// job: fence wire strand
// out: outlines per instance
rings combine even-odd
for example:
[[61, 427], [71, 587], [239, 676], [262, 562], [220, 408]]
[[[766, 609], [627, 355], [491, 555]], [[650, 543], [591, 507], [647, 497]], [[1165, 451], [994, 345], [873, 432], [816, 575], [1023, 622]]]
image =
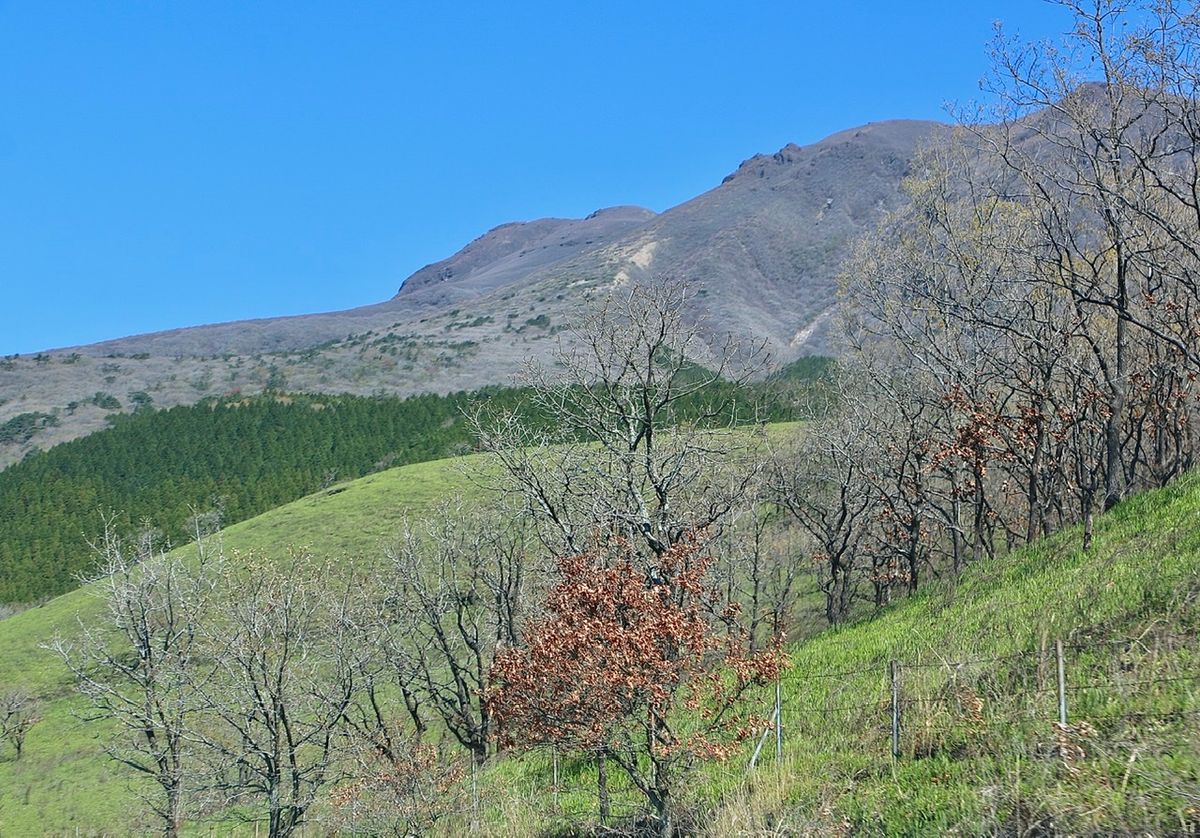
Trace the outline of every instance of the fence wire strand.
[[[1059, 693], [1055, 669], [1057, 654], [1054, 645], [1003, 655], [955, 660], [908, 662], [896, 659], [897, 699], [893, 704], [890, 660], [880, 660], [864, 667], [797, 674], [801, 682], [823, 682], [852, 679], [868, 675], [886, 686], [876, 700], [829, 703], [841, 691], [831, 688], [809, 705], [794, 697], [782, 706], [780, 724], [784, 732], [783, 755], [787, 758], [787, 730], [809, 730], [818, 725], [831, 732], [841, 727], [852, 741], [887, 739], [893, 734], [892, 714], [901, 732], [901, 759], [905, 748], [914, 748], [913, 726], [934, 724], [923, 731], [939, 730], [942, 722], [930, 719], [943, 711], [954, 721], [989, 727], [1010, 726], [1011, 733], [993, 732], [999, 747], [1006, 742], [1046, 759], [1058, 753], [1051, 727], [1058, 725], [1058, 714], [1045, 697]], [[1111, 731], [1115, 725], [1154, 721], [1182, 722], [1200, 719], [1200, 707], [1183, 707], [1171, 710], [1121, 711], [1090, 710], [1081, 713], [1070, 707], [1071, 725], [1087, 722]], [[1117, 679], [1062, 684], [1063, 695], [1108, 690], [1127, 700], [1136, 696], [1119, 694], [1140, 688], [1200, 681], [1200, 672], [1124, 681]], [[995, 693], [996, 686], [975, 694], [976, 707], [968, 707], [971, 699], [954, 689], [979, 686], [969, 677], [957, 680], [965, 668], [1016, 664], [1013, 681], [1031, 687]], [[615, 820], [627, 820], [649, 813], [645, 801], [630, 801], [631, 789], [611, 792], [610, 810]], [[1063, 643], [1061, 649], [1075, 652], [1145, 646], [1145, 637]], [[1154, 752], [1148, 745], [1136, 746], [1111, 741], [1105, 746], [1091, 739], [1087, 747], [1116, 760], [1129, 758], [1110, 754], [1106, 748], [1133, 748], [1142, 758]], [[558, 806], [553, 817], [599, 819], [596, 803], [589, 806]], [[762, 771], [775, 763], [775, 753], [768, 747], [755, 767], [719, 769], [727, 780], [750, 771]], [[906, 672], [944, 671], [950, 676], [938, 687], [904, 678]], [[569, 787], [560, 782], [558, 792], [565, 795], [596, 794], [595, 787]], [[828, 719], [858, 714], [858, 722], [831, 725]], [[1176, 699], [1181, 702], [1200, 701], [1192, 692]], [[1029, 681], [1036, 673], [1037, 683], [1048, 685], [1033, 687]], [[1140, 769], [1131, 764], [1129, 771], [1138, 777]], [[774, 727], [772, 722], [762, 731], [765, 736]], [[1171, 753], [1171, 747], [1162, 745], [1162, 753]], [[915, 732], [919, 743], [922, 729], [918, 726]], [[1043, 720], [1045, 727], [1028, 725]], [[1148, 785], [1159, 782], [1145, 776]], [[776, 710], [772, 699], [769, 716]], [[1036, 664], [1026, 669], [1021, 663]], [[943, 694], [927, 694], [942, 689]]]

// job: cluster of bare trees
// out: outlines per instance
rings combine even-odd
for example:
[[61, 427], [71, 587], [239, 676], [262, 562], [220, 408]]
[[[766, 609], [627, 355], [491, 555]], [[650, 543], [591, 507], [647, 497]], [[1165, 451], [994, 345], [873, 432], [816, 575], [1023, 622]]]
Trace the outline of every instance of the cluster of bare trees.
[[[642, 777], [637, 756], [587, 739], [586, 753], [634, 773], [663, 824], [673, 823], [673, 792], [693, 760], [728, 754], [721, 737], [736, 737], [723, 710], [711, 739], [689, 750], [675, 743], [670, 708], [711, 670], [728, 669], [746, 688], [778, 671], [778, 637], [802, 588], [805, 558], [781, 533], [767, 504], [772, 487], [763, 433], [734, 429], [733, 404], [716, 400], [697, 416], [694, 405], [713, 383], [760, 372], [760, 352], [702, 342], [700, 329], [684, 320], [690, 290], [681, 283], [619, 290], [582, 318], [552, 370], [531, 369], [535, 397], [563, 418], [558, 433], [534, 437], [515, 417], [482, 411], [474, 420], [487, 458], [471, 476], [479, 485], [470, 502], [449, 499], [422, 520], [409, 521], [378, 563], [337, 568], [304, 553], [280, 564], [244, 556], [228, 562], [212, 524], [198, 521], [195, 555], [164, 551], [149, 535], [128, 544], [109, 530], [98, 546], [103, 571], [91, 589], [105, 605], [104, 619], [52, 644], [73, 672], [95, 718], [110, 725], [109, 755], [144, 778], [140, 786], [167, 834], [177, 834], [186, 819], [213, 813], [267, 819], [269, 836], [286, 836], [316, 816], [344, 829], [420, 831], [462, 804], [463, 756], [475, 772], [504, 746], [521, 747], [512, 718], [516, 669], [496, 666], [529, 646], [531, 626], [547, 628], [547, 597], [564, 585], [563, 563], [584, 555], [618, 558], [584, 567], [596, 580], [573, 579], [577, 592], [624, 567], [621, 587], [633, 604], [607, 615], [607, 643], [627, 649], [623, 656], [599, 655], [612, 669], [587, 674], [630, 686], [624, 709], [638, 708], [636, 724], [652, 719], [653, 777]], [[508, 685], [509, 728], [503, 736], [497, 725], [498, 671]], [[691, 421], [681, 422], [674, 405], [690, 398]], [[731, 706], [742, 691], [717, 696]]]
[[926, 574], [949, 572], [1070, 524], [1083, 523], [1085, 548], [1091, 540], [1093, 514], [1113, 507], [1131, 492], [1162, 485], [1193, 465], [1197, 454], [1200, 342], [1200, 183], [1196, 54], [1200, 21], [1190, 4], [1064, 1], [1076, 25], [1064, 45], [1022, 46], [998, 34], [990, 86], [999, 105], [963, 123], [917, 159], [907, 185], [912, 202], [863, 243], [846, 270], [847, 326], [854, 348], [842, 365], [840, 408], [806, 435], [791, 470], [784, 470], [781, 500], [809, 535], [818, 553], [830, 620], [846, 616], [856, 598], [885, 602], [894, 590], [915, 589]]
[[340, 778], [340, 755], [347, 745], [342, 723], [361, 687], [375, 673], [374, 651], [367, 643], [372, 608], [353, 576], [299, 554], [283, 564], [227, 562], [215, 535], [200, 534], [196, 555], [168, 554], [148, 535], [128, 544], [107, 527], [99, 548], [103, 571], [90, 588], [106, 608], [104, 619], [86, 626], [72, 639], [57, 638], [51, 645], [75, 676], [91, 707], [85, 717], [109, 725], [108, 754], [145, 780], [136, 786], [168, 836], [178, 834], [186, 819], [214, 810], [244, 811], [248, 818], [266, 814], [270, 836], [290, 835], [302, 822], [323, 786]]
[[[218, 815], [265, 823], [268, 836], [289, 836], [321, 810], [321, 817], [342, 828], [392, 829], [399, 836], [435, 821], [460, 774], [443, 765], [439, 749], [420, 742], [433, 715], [482, 761], [490, 744], [483, 680], [498, 642], [491, 616], [516, 607], [517, 597], [491, 599], [506, 587], [516, 590], [523, 582], [507, 575], [521, 536], [489, 524], [476, 527], [447, 509], [439, 524], [406, 531], [389, 564], [371, 571], [339, 566], [302, 552], [269, 563], [253, 555], [227, 559], [219, 535], [198, 518], [196, 552], [167, 552], [150, 533], [127, 542], [108, 527], [97, 546], [102, 570], [88, 590], [102, 602], [103, 616], [49, 645], [65, 661], [89, 705], [83, 717], [108, 727], [107, 754], [140, 778], [135, 787], [168, 836], [179, 834], [187, 820]], [[15, 698], [5, 704], [5, 731], [31, 719], [29, 704]]]

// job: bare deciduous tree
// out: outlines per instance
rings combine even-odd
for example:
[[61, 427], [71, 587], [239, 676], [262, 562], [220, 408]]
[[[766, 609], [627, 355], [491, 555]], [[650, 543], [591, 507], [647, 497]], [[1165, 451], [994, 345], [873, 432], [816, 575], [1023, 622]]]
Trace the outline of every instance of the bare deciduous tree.
[[[483, 448], [499, 458], [502, 477], [490, 485], [505, 494], [523, 498], [527, 512], [552, 556], [563, 556], [585, 549], [598, 531], [628, 538], [649, 558], [663, 553], [689, 532], [718, 524], [750, 493], [758, 472], [748, 437], [718, 432], [738, 422], [727, 399], [717, 396], [719, 382], [739, 384], [761, 371], [765, 361], [760, 345], [744, 346], [731, 338], [706, 342], [702, 329], [687, 319], [691, 293], [686, 283], [668, 282], [614, 290], [583, 314], [561, 344], [552, 367], [531, 366], [528, 374], [536, 407], [560, 422], [554, 434], [525, 431], [517, 417], [476, 416], [476, 427]], [[694, 413], [683, 423], [675, 411], [687, 399]]]
[[499, 649], [518, 644], [538, 574], [537, 568], [528, 561], [529, 546], [524, 527], [491, 512], [472, 512], [460, 501], [445, 504], [427, 521], [406, 524], [397, 544], [388, 551], [393, 567], [384, 583], [390, 593], [394, 617], [405, 626], [402, 650], [411, 688], [458, 742], [470, 751], [478, 765], [487, 759], [492, 742], [492, 719], [487, 694], [489, 671]]
[[211, 787], [226, 803], [259, 802], [268, 810], [268, 834], [273, 838], [291, 835], [304, 821], [322, 789], [342, 776], [339, 761], [347, 744], [341, 728], [374, 651], [364, 640], [368, 610], [363, 601], [361, 580], [301, 553], [282, 565], [250, 561], [227, 579], [220, 604], [200, 628], [211, 657], [211, 670], [199, 685], [205, 700], [202, 717], [190, 734], [208, 766]]
[[826, 619], [833, 625], [847, 617], [856, 591], [864, 577], [863, 561], [878, 502], [867, 470], [876, 466], [874, 427], [865, 411], [854, 410], [848, 393], [843, 393], [838, 412], [801, 430], [795, 439], [775, 446], [771, 470], [772, 500], [791, 517], [807, 536], [807, 554], [813, 565], [819, 589], [824, 594]]
[[388, 738], [393, 744], [388, 753], [383, 753], [369, 743], [355, 754], [353, 766], [354, 779], [332, 795], [333, 811], [329, 824], [342, 833], [393, 836], [397, 838], [425, 835], [440, 821], [449, 816], [461, 813], [468, 805], [462, 782], [467, 772], [461, 759], [454, 761], [432, 744], [418, 741], [397, 730]]
[[15, 750], [15, 758], [19, 760], [22, 756], [25, 738], [32, 727], [40, 720], [39, 703], [33, 694], [23, 688], [0, 692], [0, 739], [9, 742]]
[[749, 648], [753, 652], [766, 648], [774, 641], [791, 633], [794, 627], [797, 609], [803, 596], [809, 593], [809, 583], [812, 576], [811, 558], [799, 528], [790, 525], [775, 502], [771, 480], [778, 472], [768, 467], [753, 497], [756, 502], [740, 505], [732, 511], [717, 534], [710, 539], [708, 549], [714, 560], [710, 575], [715, 585], [723, 589], [726, 600], [739, 606]]
[[65, 662], [92, 708], [84, 718], [115, 722], [116, 732], [105, 748], [111, 758], [156, 783], [160, 794], [145, 798], [162, 822], [165, 835], [178, 835], [189, 797], [198, 784], [197, 769], [187, 736], [204, 700], [198, 687], [203, 677], [200, 626], [224, 567], [220, 555], [207, 552], [202, 539], [196, 557], [163, 552], [149, 531], [132, 544], [121, 539], [107, 520], [97, 549], [101, 574], [87, 589], [103, 603], [104, 615], [98, 625], [82, 626], [78, 639], [57, 638], [49, 645]]

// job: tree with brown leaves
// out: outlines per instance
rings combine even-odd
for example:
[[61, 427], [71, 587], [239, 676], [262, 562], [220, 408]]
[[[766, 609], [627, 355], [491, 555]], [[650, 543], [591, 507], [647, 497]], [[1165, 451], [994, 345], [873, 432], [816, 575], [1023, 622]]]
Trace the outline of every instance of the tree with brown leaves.
[[775, 680], [786, 662], [777, 642], [767, 652], [749, 653], [737, 620], [738, 610], [704, 579], [711, 562], [694, 533], [662, 553], [649, 574], [639, 567], [634, 548], [624, 542], [560, 559], [560, 581], [547, 592], [544, 616], [528, 626], [526, 647], [503, 650], [493, 668], [492, 710], [507, 744], [520, 747], [551, 745], [572, 747], [612, 760], [646, 798], [655, 816], [658, 835], [669, 836], [676, 830], [677, 796], [685, 773], [699, 761], [728, 758], [759, 724], [741, 709], [741, 700], [748, 689]]

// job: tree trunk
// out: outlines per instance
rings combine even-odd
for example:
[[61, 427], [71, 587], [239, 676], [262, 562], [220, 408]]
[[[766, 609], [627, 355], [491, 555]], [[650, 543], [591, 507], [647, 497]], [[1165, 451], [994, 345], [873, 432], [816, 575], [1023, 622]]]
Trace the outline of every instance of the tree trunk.
[[675, 828], [673, 820], [673, 809], [669, 787], [659, 785], [654, 788], [650, 797], [651, 804], [654, 809], [657, 820], [656, 834], [661, 838], [672, 838]]
[[1117, 416], [1118, 402], [1123, 406], [1123, 398], [1115, 398], [1112, 409], [1113, 413], [1106, 422], [1105, 433], [1105, 484], [1104, 511], [1108, 511], [1120, 502], [1124, 494], [1124, 469], [1121, 456], [1120, 433], [1120, 424]]
[[401, 692], [405, 705], [414, 726], [414, 739], [418, 744], [422, 742], [427, 729], [427, 725], [420, 713], [420, 703], [418, 698], [414, 691], [406, 686], [401, 686]]
[[602, 826], [606, 826], [611, 816], [608, 786], [606, 753], [602, 749], [597, 758], [597, 784], [600, 822]]
[[951, 519], [950, 528], [953, 573], [957, 577], [964, 565], [964, 552], [961, 526], [962, 518], [959, 469], [956, 465], [950, 472]]
[[830, 625], [836, 625], [840, 620], [840, 611], [839, 604], [841, 600], [840, 589], [841, 575], [839, 561], [836, 554], [831, 553], [829, 561], [830, 582], [826, 592], [826, 612], [827, 620]]
[[986, 508], [983, 481], [983, 470], [977, 458], [973, 468], [974, 493], [973, 500], [973, 517], [972, 526], [973, 532], [972, 555], [972, 562], [977, 564], [982, 560], [985, 543], [985, 512]]
[[1117, 272], [1117, 315], [1115, 341], [1116, 362], [1115, 373], [1109, 404], [1110, 411], [1105, 426], [1105, 493], [1103, 509], [1107, 512], [1123, 499], [1125, 492], [1125, 474], [1121, 446], [1121, 429], [1125, 414], [1128, 368], [1126, 345], [1127, 339], [1127, 308], [1128, 304], [1127, 283], [1123, 258], [1118, 253]]
[[1041, 502], [1039, 496], [1039, 486], [1045, 438], [1042, 419], [1038, 418], [1034, 449], [1032, 453], [1026, 490], [1028, 509], [1026, 536], [1026, 543], [1034, 542], [1042, 526], [1043, 516], [1041, 512]]
[[919, 578], [920, 513], [919, 509], [911, 512], [911, 519], [908, 525], [908, 543], [906, 553], [907, 572], [908, 576], [907, 585], [910, 593], [914, 593], [918, 590]]
[[164, 827], [164, 835], [168, 838], [176, 838], [180, 833], [183, 817], [182, 794], [177, 786], [167, 790], [169, 816]]

